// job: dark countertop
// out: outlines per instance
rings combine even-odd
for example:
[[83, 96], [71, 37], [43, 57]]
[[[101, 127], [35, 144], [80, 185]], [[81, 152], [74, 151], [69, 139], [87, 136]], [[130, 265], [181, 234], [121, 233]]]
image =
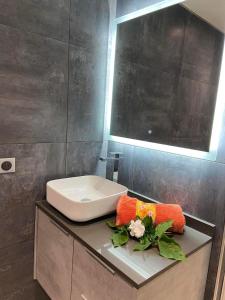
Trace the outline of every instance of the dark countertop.
[[[161, 257], [158, 253], [158, 249], [150, 249], [144, 252], [134, 252], [133, 249], [135, 242], [131, 240], [125, 247], [113, 248], [111, 241], [112, 230], [105, 224], [106, 220], [114, 219], [113, 215], [104, 218], [84, 223], [78, 223], [70, 221], [45, 201], [41, 201], [36, 203], [37, 206], [63, 228], [67, 232], [71, 234], [74, 238], [78, 240], [113, 269], [122, 276], [136, 288], [139, 288], [169, 268], [180, 262], [178, 262]], [[174, 237], [181, 246], [187, 256], [189, 256], [211, 241], [211, 237], [190, 227], [186, 226], [184, 235], [175, 235]]]

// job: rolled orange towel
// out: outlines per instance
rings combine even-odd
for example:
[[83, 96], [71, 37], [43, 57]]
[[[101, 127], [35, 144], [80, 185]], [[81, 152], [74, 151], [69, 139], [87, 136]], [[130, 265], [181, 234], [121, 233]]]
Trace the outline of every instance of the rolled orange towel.
[[127, 224], [132, 220], [136, 219], [136, 215], [142, 219], [148, 215], [152, 217], [153, 221], [156, 225], [160, 223], [165, 222], [169, 220], [173, 220], [173, 225], [171, 229], [174, 232], [183, 233], [185, 224], [185, 218], [181, 206], [176, 204], [160, 204], [146, 203], [141, 201], [136, 198], [133, 198], [126, 195], [120, 197], [117, 206], [117, 210], [116, 225], [123, 225]]

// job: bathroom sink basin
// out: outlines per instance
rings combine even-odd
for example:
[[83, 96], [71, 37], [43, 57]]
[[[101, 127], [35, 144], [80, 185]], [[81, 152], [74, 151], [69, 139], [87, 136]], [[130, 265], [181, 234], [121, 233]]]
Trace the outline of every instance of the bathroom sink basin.
[[47, 182], [47, 202], [49, 203], [68, 218], [73, 221], [83, 222], [108, 214], [115, 211], [117, 202], [120, 196], [126, 194], [128, 190], [126, 187], [101, 177], [97, 176], [90, 176], [85, 176], [62, 179], [55, 180]]

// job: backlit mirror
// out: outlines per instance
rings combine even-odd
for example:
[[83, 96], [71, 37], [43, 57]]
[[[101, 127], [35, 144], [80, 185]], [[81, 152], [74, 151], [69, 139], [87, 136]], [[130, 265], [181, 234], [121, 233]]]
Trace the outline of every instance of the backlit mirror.
[[157, 5], [145, 13], [141, 13], [134, 16], [129, 15], [116, 20], [113, 29], [115, 33], [113, 64], [113, 73], [110, 121], [111, 119], [110, 132], [111, 139], [129, 143], [134, 143], [156, 149], [180, 153], [188, 151], [196, 156], [212, 159], [215, 154], [220, 126], [222, 117], [224, 88], [225, 81], [222, 77], [223, 73], [223, 64], [224, 34], [201, 17], [193, 13], [183, 5], [178, 4], [173, 6], [157, 9]]

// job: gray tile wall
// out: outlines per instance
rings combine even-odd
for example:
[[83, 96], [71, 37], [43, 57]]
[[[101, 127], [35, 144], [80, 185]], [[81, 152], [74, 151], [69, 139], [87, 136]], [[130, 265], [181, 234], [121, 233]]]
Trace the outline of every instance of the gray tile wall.
[[[177, 203], [181, 204], [185, 211], [196, 216], [216, 224], [217, 227], [213, 245], [205, 297], [205, 300], [212, 300], [216, 277], [225, 220], [225, 142], [225, 114], [223, 120], [223, 128], [221, 133], [220, 142], [217, 158], [215, 162], [198, 159], [190, 158], [173, 154], [111, 142], [110, 141], [108, 151], [118, 151], [123, 152], [123, 158], [121, 161], [119, 172], [119, 181], [133, 190], [156, 200], [167, 203]], [[146, 5], [155, 3], [158, 1], [146, 0], [137, 1], [125, 0], [119, 0], [118, 3], [117, 15], [120, 16], [146, 6]], [[107, 171], [109, 177], [110, 165]]]
[[0, 0], [0, 157], [16, 157], [16, 174], [0, 175], [0, 300], [43, 300], [48, 298], [32, 279], [33, 263], [34, 215], [34, 202], [45, 197], [45, 185], [47, 180], [69, 176], [95, 173], [97, 169], [97, 158], [100, 154], [102, 141], [104, 110], [104, 97], [109, 9], [107, 0], [39, 0], [14, 0], [10, 1]]

